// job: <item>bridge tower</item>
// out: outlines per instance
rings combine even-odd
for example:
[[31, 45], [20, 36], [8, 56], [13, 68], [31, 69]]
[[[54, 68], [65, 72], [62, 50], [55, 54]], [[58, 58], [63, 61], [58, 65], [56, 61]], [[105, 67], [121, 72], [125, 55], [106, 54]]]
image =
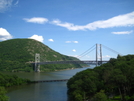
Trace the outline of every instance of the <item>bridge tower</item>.
[[96, 65], [97, 67], [99, 63], [101, 66], [102, 62], [102, 47], [101, 49], [102, 45], [100, 44], [96, 44]]
[[35, 56], [35, 72], [40, 72], [40, 64], [38, 64], [40, 61], [40, 54], [36, 53]]

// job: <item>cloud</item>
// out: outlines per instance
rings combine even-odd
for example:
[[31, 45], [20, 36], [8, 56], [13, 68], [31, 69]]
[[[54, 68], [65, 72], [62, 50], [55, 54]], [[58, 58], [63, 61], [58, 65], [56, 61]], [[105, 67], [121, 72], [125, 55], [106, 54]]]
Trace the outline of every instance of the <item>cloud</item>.
[[52, 21], [51, 23], [55, 25], [63, 27], [68, 29], [69, 30], [77, 31], [78, 30], [88, 30], [86, 29], [91, 30], [95, 30], [99, 28], [105, 28], [120, 27], [125, 27], [134, 26], [134, 12], [130, 12], [132, 13], [128, 13], [123, 15], [119, 15], [106, 20], [103, 20], [95, 21], [86, 25], [81, 26], [79, 25], [75, 25], [72, 23], [65, 22], [61, 22], [61, 21], [57, 19]]
[[77, 58], [79, 58], [78, 55], [67, 55], [69, 56]]
[[[79, 56], [79, 55], [67, 55], [73, 57], [80, 59], [84, 58]], [[83, 59], [90, 59], [91, 57], [87, 55], [83, 57], [85, 58]]]
[[40, 24], [43, 24], [49, 21], [48, 20], [47, 18], [39, 17], [34, 17], [29, 19], [27, 18], [22, 19], [25, 20], [27, 22]]
[[[0, 13], [2, 13], [6, 11], [10, 8], [17, 5], [19, 2], [19, 0], [0, 0]], [[14, 4], [14, 2], [15, 2], [15, 3]]]
[[87, 58], [90, 58], [90, 56], [86, 55]]
[[53, 42], [55, 41], [52, 39], [48, 39], [48, 41]]
[[117, 35], [125, 34], [129, 34], [133, 32], [133, 30], [129, 31], [125, 31], [119, 32], [111, 32], [114, 34], [119, 34]]
[[73, 41], [74, 43], [78, 43], [78, 41]]
[[76, 52], [76, 50], [74, 49], [71, 51]]
[[74, 30], [72, 31], [81, 30], [85, 30], [84, 26], [81, 26], [75, 25], [72, 23], [64, 22], [66, 23], [64, 23], [59, 20], [53, 20], [51, 23], [55, 25], [67, 28], [69, 30]]
[[[111, 57], [110, 55], [106, 55], [101, 57], [104, 59], [108, 58], [112, 58]], [[100, 56], [97, 58], [100, 59]]]
[[107, 55], [103, 56], [101, 57], [103, 58], [111, 58], [111, 56]]
[[71, 43], [71, 41], [67, 41], [64, 43]]
[[14, 5], [17, 5], [19, 2], [19, 0], [17, 0]]
[[8, 40], [9, 39], [13, 38], [9, 32], [5, 29], [4, 28], [0, 28], [0, 41]]
[[35, 35], [32, 36], [28, 38], [33, 39], [34, 39], [38, 41], [43, 42], [44, 40], [43, 36]]
[[8, 8], [12, 6], [12, 4], [13, 0], [0, 0], [0, 11], [1, 13], [5, 12]]
[[64, 43], [78, 43], [78, 41], [67, 41]]

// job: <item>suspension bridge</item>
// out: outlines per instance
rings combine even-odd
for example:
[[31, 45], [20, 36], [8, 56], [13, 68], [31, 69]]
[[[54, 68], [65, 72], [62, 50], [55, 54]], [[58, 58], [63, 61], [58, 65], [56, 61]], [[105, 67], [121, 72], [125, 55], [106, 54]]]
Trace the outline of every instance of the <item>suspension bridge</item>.
[[76, 57], [79, 58], [84, 57], [85, 56], [94, 50], [96, 50], [95, 54], [96, 56], [96, 60], [91, 60], [77, 61], [42, 61], [41, 63], [40, 58], [40, 54], [36, 53], [35, 56], [35, 62], [29, 62], [33, 64], [34, 64], [35, 73], [36, 72], [40, 72], [40, 65], [51, 64], [89, 64], [96, 65], [96, 66], [100, 65], [104, 63], [106, 63], [109, 61], [107, 60], [102, 60], [102, 46], [106, 49], [111, 51], [117, 54], [121, 54], [120, 53], [108, 47], [101, 44], [96, 44], [94, 45], [90, 48], [78, 56]]

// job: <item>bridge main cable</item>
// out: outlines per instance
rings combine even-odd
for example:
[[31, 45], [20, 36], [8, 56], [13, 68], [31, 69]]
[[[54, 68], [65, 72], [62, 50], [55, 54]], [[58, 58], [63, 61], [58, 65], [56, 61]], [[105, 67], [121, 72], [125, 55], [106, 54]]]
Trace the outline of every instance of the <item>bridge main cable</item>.
[[114, 53], [121, 55], [122, 55], [122, 54], [108, 47], [104, 45], [102, 45], [104, 48], [109, 50], [113, 52]]
[[[79, 58], [83, 57], [93, 51], [95, 48], [92, 47], [95, 47], [95, 45], [92, 46], [91, 48], [90, 48], [81, 54], [76, 57]], [[93, 48], [93, 49], [92, 48]], [[92, 50], [91, 49], [92, 49]], [[91, 50], [91, 51], [90, 51]]]

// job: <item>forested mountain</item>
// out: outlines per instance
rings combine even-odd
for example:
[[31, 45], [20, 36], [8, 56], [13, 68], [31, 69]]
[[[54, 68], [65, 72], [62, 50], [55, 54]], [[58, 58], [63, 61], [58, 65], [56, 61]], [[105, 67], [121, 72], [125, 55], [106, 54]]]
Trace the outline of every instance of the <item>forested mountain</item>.
[[68, 93], [70, 100], [68, 101], [134, 101], [134, 55], [120, 56], [118, 55], [117, 59], [111, 58], [109, 62], [100, 66], [96, 67], [93, 69], [88, 69], [78, 73], [69, 80], [67, 84], [68, 88]]
[[[32, 61], [34, 61], [35, 57], [35, 54], [38, 53], [40, 54], [41, 61], [54, 61], [75, 60], [79, 60], [75, 58], [63, 55], [51, 49], [47, 46], [40, 42], [32, 39], [11, 39], [6, 41], [0, 42], [0, 71], [13, 71], [15, 72], [20, 71], [24, 71], [28, 72], [33, 71], [33, 67], [32, 65], [27, 63], [27, 62]], [[64, 69], [71, 68], [77, 68], [82, 67], [78, 64], [65, 64], [67, 65], [61, 64], [53, 64], [49, 65], [51, 64], [47, 65], [41, 65], [41, 71], [48, 71]]]

